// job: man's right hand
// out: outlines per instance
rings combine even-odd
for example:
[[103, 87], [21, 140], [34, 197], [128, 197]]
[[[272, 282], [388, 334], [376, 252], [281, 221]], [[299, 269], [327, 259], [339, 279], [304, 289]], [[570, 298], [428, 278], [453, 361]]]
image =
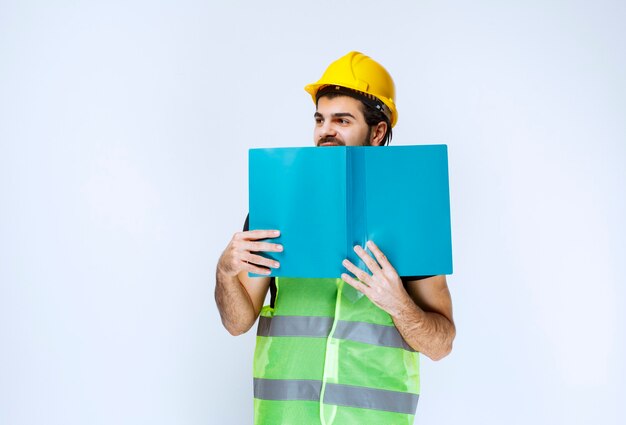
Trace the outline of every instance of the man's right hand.
[[283, 246], [279, 244], [264, 242], [259, 242], [259, 240], [276, 238], [280, 236], [279, 230], [252, 230], [252, 231], [236, 232], [221, 256], [218, 265], [218, 270], [229, 276], [237, 276], [240, 272], [244, 271], [262, 275], [266, 275], [270, 274], [272, 268], [277, 268], [281, 265], [276, 261], [257, 254], [263, 252], [283, 252]]

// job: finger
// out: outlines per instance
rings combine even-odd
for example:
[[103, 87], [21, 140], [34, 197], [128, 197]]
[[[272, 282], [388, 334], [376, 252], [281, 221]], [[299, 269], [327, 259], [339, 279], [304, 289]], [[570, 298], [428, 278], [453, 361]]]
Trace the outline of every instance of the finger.
[[341, 276], [342, 280], [350, 285], [359, 291], [367, 296], [367, 292], [368, 292], [370, 288], [368, 286], [357, 280], [345, 273], [344, 272]]
[[377, 262], [360, 246], [356, 245], [354, 248], [355, 253], [361, 258], [368, 268], [372, 273], [374, 275], [381, 273], [381, 269]]
[[243, 233], [247, 233], [245, 236], [247, 240], [254, 240], [270, 238], [276, 238], [280, 236], [280, 231], [275, 229], [270, 230], [254, 230], [245, 232]]
[[241, 246], [247, 251], [252, 252], [283, 252], [283, 245], [279, 244], [264, 242], [243, 242]]
[[251, 264], [266, 266], [272, 268], [280, 268], [280, 262], [258, 255], [252, 254], [248, 254], [244, 256], [244, 260]]
[[395, 271], [395, 269], [388, 260], [387, 258], [379, 248], [374, 242], [370, 240], [366, 245], [374, 255], [376, 259], [380, 265], [383, 269], [390, 269]]
[[271, 270], [267, 268], [257, 266], [257, 265], [243, 261], [242, 270], [253, 273], [263, 275], [269, 275], [271, 272]]
[[235, 234], [234, 238], [240, 240], [254, 240], [270, 238], [275, 238], [280, 236], [280, 230], [253, 230], [247, 231], [239, 232]]
[[345, 259], [342, 263], [345, 267], [363, 282], [368, 283], [369, 285], [371, 277], [368, 273], [363, 270], [359, 268], [349, 261], [350, 260]]

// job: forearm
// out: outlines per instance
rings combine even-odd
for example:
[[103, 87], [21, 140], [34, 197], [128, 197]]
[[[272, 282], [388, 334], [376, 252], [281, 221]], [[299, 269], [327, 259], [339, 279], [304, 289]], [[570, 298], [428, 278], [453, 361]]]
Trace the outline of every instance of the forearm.
[[423, 310], [413, 302], [411, 298], [407, 296], [406, 300], [400, 305], [396, 312], [391, 315], [396, 327], [405, 340], [411, 347], [427, 356], [433, 360], [439, 360], [449, 354], [452, 348], [452, 344], [456, 334], [455, 326], [450, 320], [443, 315], [435, 312], [428, 312]]
[[224, 327], [233, 335], [239, 335], [244, 333], [250, 329], [256, 320], [258, 314], [255, 309], [250, 297], [237, 276], [227, 275], [220, 267], [218, 262], [216, 273], [215, 299]]

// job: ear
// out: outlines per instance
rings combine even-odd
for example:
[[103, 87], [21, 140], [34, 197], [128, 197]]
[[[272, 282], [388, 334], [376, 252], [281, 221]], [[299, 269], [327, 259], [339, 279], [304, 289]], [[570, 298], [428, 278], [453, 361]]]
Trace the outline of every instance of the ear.
[[370, 146], [379, 146], [383, 144], [384, 138], [387, 131], [387, 123], [381, 120], [376, 126], [372, 127], [370, 134]]

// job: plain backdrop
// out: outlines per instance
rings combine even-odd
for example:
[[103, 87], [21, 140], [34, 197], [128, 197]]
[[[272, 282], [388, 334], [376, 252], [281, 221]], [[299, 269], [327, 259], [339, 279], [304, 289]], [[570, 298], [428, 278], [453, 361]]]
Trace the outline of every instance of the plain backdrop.
[[0, 0], [0, 423], [9, 425], [148, 424], [251, 424], [253, 331], [235, 339], [222, 328], [213, 297], [215, 264], [233, 234], [241, 228], [247, 212], [247, 149], [255, 147], [312, 146], [314, 104], [302, 86], [317, 80], [330, 62], [351, 50], [360, 50], [382, 63], [395, 78], [399, 116], [392, 145], [446, 143], [449, 149], [455, 274], [449, 277], [458, 334], [452, 355], [437, 363], [422, 357], [422, 389], [416, 424], [624, 424], [625, 350], [626, 171], [626, 3], [619, 1], [321, 1], [52, 1]]

